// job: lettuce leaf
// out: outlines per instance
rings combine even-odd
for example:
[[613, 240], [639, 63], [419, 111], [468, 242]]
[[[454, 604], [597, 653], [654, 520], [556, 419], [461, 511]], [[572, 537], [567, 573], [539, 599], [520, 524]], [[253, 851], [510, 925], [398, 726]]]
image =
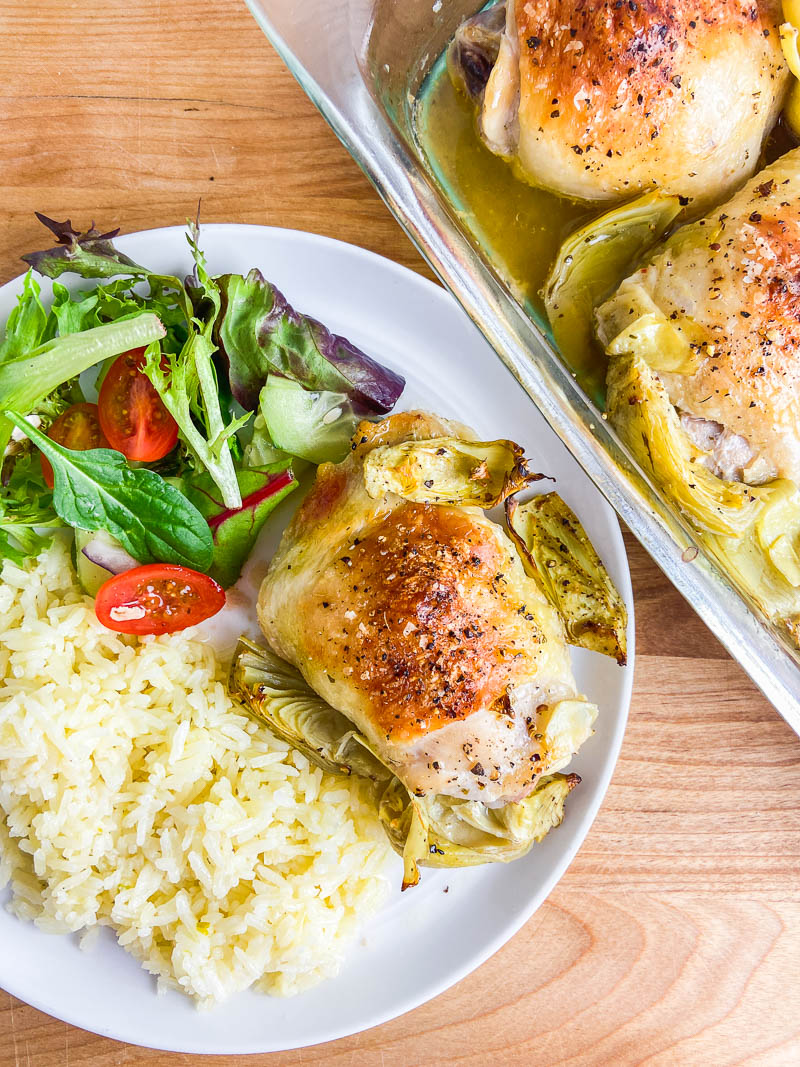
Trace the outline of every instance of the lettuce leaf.
[[250, 413], [224, 422], [216, 369], [212, 358], [216, 349], [211, 337], [220, 311], [221, 299], [219, 288], [207, 272], [204, 257], [197, 244], [197, 228], [191, 225], [188, 239], [195, 262], [195, 275], [192, 282], [197, 305], [204, 317], [192, 316], [189, 321], [189, 336], [179, 353], [164, 354], [160, 346], [152, 345], [146, 351], [143, 369], [159, 394], [165, 406], [177, 423], [183, 439], [219, 488], [225, 507], [232, 509], [240, 508], [242, 502], [229, 441], [250, 418]]
[[294, 380], [270, 374], [260, 395], [259, 406], [263, 424], [262, 436], [266, 435], [276, 449], [316, 464], [326, 462], [339, 463], [350, 453], [351, 439], [363, 417], [355, 412], [346, 394], [305, 389]]
[[246, 276], [227, 274], [217, 279], [222, 299], [222, 312], [213, 335], [227, 366], [233, 396], [247, 411], [256, 408], [260, 394], [269, 374], [278, 374], [295, 381], [307, 389], [345, 394], [362, 415], [385, 414], [394, 406], [406, 383], [402, 377], [373, 360], [345, 338], [332, 333], [318, 321], [293, 309], [281, 292], [255, 268]]
[[69, 219], [59, 223], [39, 212], [35, 215], [56, 237], [57, 245], [44, 250], [23, 255], [22, 259], [39, 273], [47, 277], [55, 278], [66, 272], [78, 273], [85, 278], [109, 278], [124, 274], [130, 276], [147, 276], [148, 270], [117, 250], [111, 240], [119, 234], [119, 228], [103, 233], [92, 227], [84, 233], [75, 230]]
[[29, 558], [34, 557], [49, 543], [49, 538], [40, 532], [47, 528], [55, 528], [64, 525], [53, 509], [52, 494], [44, 482], [38, 455], [29, 450], [15, 458], [7, 481], [0, 490], [0, 560], [8, 559], [20, 566]]
[[12, 311], [7, 321], [4, 339], [0, 345], [0, 364], [19, 358], [44, 341], [48, 317], [40, 298], [40, 286], [29, 269], [24, 278], [22, 292], [18, 298], [17, 305]]
[[[0, 411], [10, 408], [23, 415], [33, 412], [37, 404], [59, 387], [88, 368], [130, 349], [142, 347], [156, 341], [164, 335], [164, 328], [155, 314], [142, 312], [127, 320], [104, 324], [83, 332], [52, 338], [16, 357], [0, 364]], [[11, 437], [11, 423], [0, 414], [0, 455], [4, 454]]]

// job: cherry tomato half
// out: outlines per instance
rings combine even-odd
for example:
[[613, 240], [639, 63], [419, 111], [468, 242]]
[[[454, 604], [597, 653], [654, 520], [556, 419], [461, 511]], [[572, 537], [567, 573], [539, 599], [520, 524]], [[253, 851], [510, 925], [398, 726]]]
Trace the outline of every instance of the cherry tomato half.
[[219, 584], [207, 575], [179, 565], [158, 563], [141, 566], [114, 576], [101, 586], [96, 596], [95, 611], [100, 622], [108, 628], [122, 633], [138, 635], [171, 633], [203, 621], [217, 613], [225, 603], [225, 592]]
[[[80, 403], [71, 406], [54, 421], [47, 430], [47, 436], [56, 442], [70, 449], [78, 451], [110, 447], [100, 425], [97, 405], [92, 403]], [[51, 464], [42, 453], [40, 457], [43, 477], [48, 487], [52, 489], [54, 485], [54, 477]]]
[[145, 349], [140, 348], [121, 354], [111, 365], [101, 385], [98, 402], [100, 424], [111, 446], [121, 452], [131, 461], [152, 462], [162, 458], [172, 450], [178, 440], [178, 425], [167, 410], [153, 385], [141, 369]]

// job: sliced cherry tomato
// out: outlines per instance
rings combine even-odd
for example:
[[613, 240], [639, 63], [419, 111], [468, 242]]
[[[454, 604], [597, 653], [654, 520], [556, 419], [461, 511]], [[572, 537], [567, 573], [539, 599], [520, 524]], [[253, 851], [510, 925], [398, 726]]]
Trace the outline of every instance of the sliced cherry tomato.
[[[110, 447], [101, 427], [98, 414], [98, 405], [91, 403], [79, 403], [72, 406], [62, 413], [50, 426], [46, 432], [52, 440], [70, 449], [78, 451]], [[54, 485], [54, 477], [51, 464], [42, 453], [40, 457], [43, 476], [48, 487], [52, 489]]]
[[141, 566], [114, 576], [101, 586], [96, 596], [95, 611], [100, 622], [108, 628], [122, 633], [138, 635], [172, 633], [202, 621], [217, 613], [225, 603], [225, 592], [219, 584], [207, 575], [179, 565], [158, 563]]
[[167, 410], [151, 382], [141, 369], [143, 363], [144, 349], [135, 349], [120, 355], [110, 367], [101, 385], [98, 402], [100, 424], [111, 446], [121, 452], [131, 461], [153, 462], [164, 457], [174, 448], [178, 438], [178, 425]]

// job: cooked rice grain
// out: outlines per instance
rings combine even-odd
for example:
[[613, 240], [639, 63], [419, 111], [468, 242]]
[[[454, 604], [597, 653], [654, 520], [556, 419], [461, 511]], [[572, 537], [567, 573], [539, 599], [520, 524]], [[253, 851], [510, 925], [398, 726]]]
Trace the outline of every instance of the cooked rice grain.
[[323, 773], [240, 711], [227, 696], [223, 668], [210, 647], [187, 633], [138, 640], [111, 633], [97, 622], [91, 601], [80, 593], [66, 547], [57, 542], [28, 570], [4, 563], [0, 590], [0, 886], [12, 882], [12, 911], [53, 932], [84, 931], [99, 923], [113, 926], [121, 944], [164, 984], [175, 985], [207, 1006], [251, 985], [273, 994], [292, 995], [336, 973], [349, 942], [386, 895], [383, 869], [389, 849], [360, 784]]

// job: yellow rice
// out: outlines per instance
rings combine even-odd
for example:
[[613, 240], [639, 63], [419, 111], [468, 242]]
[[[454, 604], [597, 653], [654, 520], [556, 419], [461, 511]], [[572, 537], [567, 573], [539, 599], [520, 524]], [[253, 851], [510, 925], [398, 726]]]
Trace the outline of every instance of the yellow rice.
[[233, 705], [224, 687], [225, 670], [210, 646], [191, 632], [138, 640], [111, 633], [97, 622], [91, 600], [80, 593], [66, 547], [58, 541], [25, 570], [5, 562], [0, 580], [0, 887], [11, 882], [13, 912], [52, 932], [87, 931], [99, 924], [113, 926], [120, 943], [166, 986], [176, 986], [208, 1006], [252, 985], [271, 994], [290, 995], [335, 974], [358, 928], [379, 907], [387, 888], [382, 872], [389, 849], [360, 784], [324, 774]]

